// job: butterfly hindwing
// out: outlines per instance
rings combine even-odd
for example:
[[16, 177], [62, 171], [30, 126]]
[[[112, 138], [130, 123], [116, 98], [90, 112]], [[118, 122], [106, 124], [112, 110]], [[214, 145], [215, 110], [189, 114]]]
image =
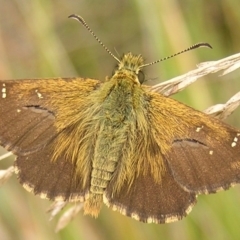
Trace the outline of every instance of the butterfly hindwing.
[[145, 175], [140, 175], [134, 179], [130, 188], [127, 182], [123, 185], [120, 191], [114, 193], [115, 178], [110, 182], [106, 190], [105, 197], [105, 202], [109, 207], [135, 219], [143, 222], [154, 223], [165, 223], [179, 220], [190, 212], [196, 201], [196, 197], [195, 194], [184, 191], [178, 183], [174, 179], [166, 164], [165, 163], [166, 169], [163, 173], [161, 181], [157, 183], [150, 172]]
[[[71, 201], [78, 200], [83, 201], [84, 197], [90, 187], [87, 185], [82, 189], [82, 179], [80, 175], [76, 175], [76, 164], [63, 157], [58, 158], [56, 161], [51, 161], [52, 150], [53, 148], [52, 144], [49, 144], [42, 150], [38, 152], [32, 153], [26, 156], [18, 156], [14, 164], [16, 173], [18, 174], [18, 178], [20, 182], [27, 190], [32, 192], [35, 194], [40, 195], [40, 197], [55, 200], [67, 201]], [[88, 183], [91, 181], [89, 179]]]

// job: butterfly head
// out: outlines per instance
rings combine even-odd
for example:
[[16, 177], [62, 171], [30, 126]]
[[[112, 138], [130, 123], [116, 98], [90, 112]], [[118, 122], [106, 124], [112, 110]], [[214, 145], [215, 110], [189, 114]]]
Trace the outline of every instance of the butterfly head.
[[134, 55], [130, 52], [131, 53], [124, 54], [118, 65], [118, 68], [119, 70], [124, 69], [135, 72], [137, 74], [138, 74], [140, 70], [142, 65], [143, 65], [143, 57], [140, 55]]
[[142, 66], [144, 65], [144, 61], [142, 56], [140, 55], [134, 55], [130, 52], [128, 53], [123, 55], [123, 57], [119, 61], [117, 69], [114, 74], [118, 74], [122, 72], [128, 75], [134, 75], [137, 79], [137, 80], [140, 84], [143, 83], [144, 79], [144, 76], [142, 71], [141, 70]]

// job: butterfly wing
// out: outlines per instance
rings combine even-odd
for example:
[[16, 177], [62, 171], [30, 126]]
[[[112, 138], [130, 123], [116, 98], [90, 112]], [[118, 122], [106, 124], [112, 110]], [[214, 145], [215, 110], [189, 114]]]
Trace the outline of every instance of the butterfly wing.
[[[53, 142], [50, 142], [46, 147], [39, 151], [36, 151], [25, 156], [18, 156], [15, 161], [15, 171], [18, 175], [18, 179], [25, 189], [38, 195], [42, 198], [47, 198], [52, 200], [69, 201], [76, 201], [74, 200], [84, 201], [85, 194], [86, 194], [89, 188], [89, 185], [82, 186], [82, 182], [83, 180], [81, 176], [76, 176], [76, 164], [71, 162], [63, 156], [59, 157], [56, 161], [51, 161], [52, 149], [54, 149]], [[90, 184], [90, 178], [88, 182]]]
[[[99, 81], [90, 79], [73, 78], [65, 79], [58, 78], [60, 79], [45, 79], [23, 80], [0, 80], [0, 87], [2, 95], [0, 98], [0, 143], [2, 146], [18, 155], [24, 155], [42, 149], [51, 140], [56, 136], [57, 132], [55, 124], [56, 118], [60, 111], [64, 111], [69, 110], [71, 115], [74, 111], [78, 102], [81, 107], [81, 100], [99, 85]], [[66, 99], [73, 100], [77, 95], [77, 99], [71, 104], [66, 102]], [[68, 104], [68, 108], [66, 108], [66, 104]]]
[[2, 90], [2, 96], [0, 99], [0, 142], [3, 147], [14, 152], [14, 153], [24, 155], [38, 150], [44, 147], [48, 142], [56, 133], [54, 126], [54, 111], [48, 109], [46, 101], [47, 99], [42, 96], [38, 97], [37, 92], [37, 88], [29, 92], [26, 90], [21, 92], [21, 83], [28, 83], [28, 81], [0, 81], [0, 85]]
[[[222, 189], [227, 189], [232, 185], [240, 182], [240, 146], [239, 142], [240, 132], [217, 119], [195, 110], [170, 98], [160, 97], [162, 99], [153, 100], [151, 107], [152, 116], [157, 113], [157, 119], [166, 118], [169, 124], [165, 125], [165, 131], [160, 125], [156, 126], [158, 132], [164, 132], [167, 139], [167, 147], [163, 149], [164, 156], [170, 168], [175, 181], [187, 191], [199, 194], [215, 192]], [[165, 104], [168, 106], [162, 110], [160, 105]], [[160, 100], [161, 104], [157, 104]]]
[[[59, 133], [70, 123], [65, 114], [74, 115], [80, 109], [86, 97], [95, 89], [100, 85], [99, 81], [90, 79], [73, 78], [65, 79], [57, 79], [14, 80], [0, 80], [1, 97], [0, 98], [0, 144], [17, 155], [15, 166], [20, 182], [29, 190], [48, 198], [53, 199], [58, 198], [72, 200], [83, 197], [88, 187], [86, 184], [85, 189], [81, 189], [82, 184], [80, 184], [82, 180], [80, 176], [76, 177], [76, 163], [68, 159], [64, 156], [60, 155], [56, 161], [52, 161], [55, 147], [57, 142]], [[61, 126], [55, 123], [61, 122]], [[65, 122], [60, 120], [65, 119]]]
[[[217, 192], [217, 191], [226, 189], [235, 184], [240, 182], [240, 146], [238, 140], [240, 136], [240, 132], [221, 122], [221, 123], [216, 119], [208, 117], [211, 122], [209, 125], [206, 121], [199, 122], [199, 125], [189, 126], [188, 133], [173, 139], [171, 147], [165, 155], [175, 180], [186, 190], [199, 194], [204, 194]], [[212, 129], [212, 124], [214, 124], [216, 128]]]
[[184, 191], [175, 180], [168, 168], [164, 172], [164, 173], [160, 182], [156, 182], [150, 172], [147, 174], [141, 174], [134, 179], [130, 188], [128, 182], [126, 180], [119, 192], [114, 192], [115, 179], [113, 178], [106, 190], [104, 198], [105, 204], [114, 210], [118, 211], [124, 215], [128, 216], [140, 221], [150, 223], [166, 223], [179, 220], [189, 213], [196, 202], [196, 198], [195, 194]]

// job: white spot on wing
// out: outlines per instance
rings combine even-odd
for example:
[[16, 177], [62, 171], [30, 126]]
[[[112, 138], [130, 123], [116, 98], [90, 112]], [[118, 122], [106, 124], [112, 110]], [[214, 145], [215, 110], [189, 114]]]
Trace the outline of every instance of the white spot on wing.
[[7, 94], [6, 93], [6, 86], [4, 82], [2, 85], [1, 93], [2, 91], [2, 98], [6, 98]]
[[36, 92], [39, 99], [43, 98], [42, 94], [39, 92], [38, 93], [38, 89], [36, 89], [35, 92]]
[[237, 145], [236, 142], [232, 142], [231, 147], [235, 147]]
[[197, 127], [196, 130], [196, 132], [200, 132], [201, 130], [202, 128], [203, 130], [203, 126], [199, 127]]
[[138, 214], [136, 213], [132, 213], [131, 216], [132, 218], [138, 221], [140, 220], [140, 218]]
[[213, 150], [210, 150], [209, 153], [211, 155], [213, 155]]

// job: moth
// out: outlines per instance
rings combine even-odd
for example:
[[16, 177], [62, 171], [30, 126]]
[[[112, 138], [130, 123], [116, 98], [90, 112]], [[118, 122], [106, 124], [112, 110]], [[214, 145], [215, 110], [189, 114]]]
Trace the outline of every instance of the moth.
[[152, 91], [150, 87], [143, 84], [142, 69], [150, 64], [145, 64], [142, 56], [127, 53], [119, 60], [107, 49], [95, 35], [82, 18], [76, 15], [69, 16], [79, 21], [94, 35], [97, 40], [118, 62], [118, 67], [111, 77], [104, 81], [92, 79], [70, 78], [14, 80], [0, 80], [0, 144], [8, 150], [13, 152], [17, 157], [14, 164], [20, 183], [29, 191], [43, 198], [73, 202], [77, 201], [84, 202], [84, 213], [97, 217], [103, 203], [112, 209], [140, 221], [150, 223], [165, 223], [179, 220], [190, 212], [196, 201], [196, 196], [200, 194], [208, 194], [227, 189], [231, 186], [240, 182], [240, 131], [215, 118], [193, 109], [177, 101]]

